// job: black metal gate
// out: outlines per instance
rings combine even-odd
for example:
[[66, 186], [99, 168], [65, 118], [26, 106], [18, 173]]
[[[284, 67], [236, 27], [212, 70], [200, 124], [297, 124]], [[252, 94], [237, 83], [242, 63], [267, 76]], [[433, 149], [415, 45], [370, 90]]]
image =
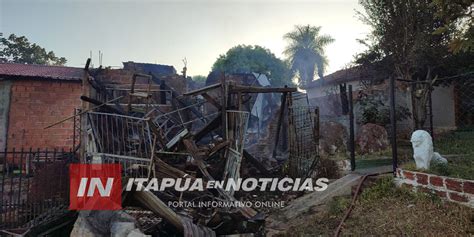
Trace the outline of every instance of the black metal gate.
[[17, 150], [15, 149], [9, 150], [5, 149], [0, 155], [0, 230], [27, 228], [48, 222], [60, 216], [68, 211], [69, 193], [68, 163], [76, 161], [73, 151], [56, 150], [24, 149]]

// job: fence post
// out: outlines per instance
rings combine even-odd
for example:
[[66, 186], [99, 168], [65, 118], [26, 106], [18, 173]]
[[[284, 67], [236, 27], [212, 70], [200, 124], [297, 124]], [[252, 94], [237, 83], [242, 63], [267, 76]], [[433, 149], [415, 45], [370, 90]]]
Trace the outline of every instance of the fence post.
[[392, 157], [393, 175], [396, 176], [396, 171], [398, 164], [397, 148], [396, 129], [396, 117], [395, 96], [395, 79], [392, 75], [390, 78], [390, 111], [391, 131], [391, 137], [392, 153]]
[[355, 158], [355, 141], [354, 122], [353, 102], [352, 91], [352, 85], [349, 85], [348, 90], [349, 88], [349, 119], [350, 127], [349, 125], [350, 131], [350, 137], [349, 142], [350, 156], [351, 167], [351, 171], [354, 171], [356, 167]]

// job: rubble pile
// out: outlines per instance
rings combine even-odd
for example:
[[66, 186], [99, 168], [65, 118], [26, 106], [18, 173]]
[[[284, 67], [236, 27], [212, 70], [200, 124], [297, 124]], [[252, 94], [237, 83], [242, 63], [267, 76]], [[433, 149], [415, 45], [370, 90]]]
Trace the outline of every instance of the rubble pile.
[[[128, 178], [189, 178], [193, 179], [202, 178], [205, 182], [259, 176], [272, 177], [285, 176], [282, 172], [289, 158], [287, 140], [289, 135], [287, 130], [291, 123], [291, 109], [292, 93], [296, 93], [296, 88], [272, 88], [262, 79], [251, 81], [247, 78], [239, 82], [235, 75], [230, 77], [224, 74], [214, 75], [213, 83], [199, 89], [183, 92], [182, 88], [175, 89], [172, 85], [180, 84], [171, 77], [134, 71], [130, 81], [106, 80], [86, 70], [83, 84], [89, 84], [88, 89], [84, 89], [82, 98], [83, 102], [81, 117], [81, 145], [79, 150], [82, 163], [121, 163], [125, 185]], [[136, 222], [132, 229], [136, 227], [145, 234], [161, 234], [180, 233], [186, 236], [209, 236], [239, 234], [262, 235], [264, 220], [264, 216], [248, 206], [215, 207], [205, 206], [170, 206], [169, 202], [207, 202], [211, 201], [228, 202], [242, 201], [245, 196], [231, 190], [217, 188], [201, 191], [178, 191], [171, 189], [163, 191], [148, 190], [123, 193], [124, 200], [122, 204], [127, 218], [136, 218]], [[269, 160], [262, 159], [261, 150]], [[308, 163], [307, 167], [315, 167]]]

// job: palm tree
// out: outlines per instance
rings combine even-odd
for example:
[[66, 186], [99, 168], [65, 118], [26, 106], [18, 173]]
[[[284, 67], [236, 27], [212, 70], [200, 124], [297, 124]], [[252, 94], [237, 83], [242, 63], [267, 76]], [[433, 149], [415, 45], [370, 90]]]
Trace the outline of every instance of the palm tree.
[[289, 57], [290, 62], [293, 73], [298, 73], [299, 85], [305, 85], [313, 79], [316, 71], [321, 79], [327, 64], [327, 59], [324, 53], [324, 47], [333, 42], [334, 40], [330, 35], [319, 35], [321, 27], [319, 27], [308, 25], [296, 25], [294, 30], [284, 35], [284, 39], [290, 41], [288, 46], [283, 53]]

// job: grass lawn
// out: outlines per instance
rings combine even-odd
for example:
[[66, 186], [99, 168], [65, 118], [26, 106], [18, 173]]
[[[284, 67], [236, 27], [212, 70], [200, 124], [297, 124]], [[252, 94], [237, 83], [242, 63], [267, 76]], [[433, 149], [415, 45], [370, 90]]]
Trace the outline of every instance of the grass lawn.
[[[457, 131], [439, 138], [434, 141], [434, 151], [439, 152], [442, 156], [446, 156], [448, 163], [447, 165], [441, 164], [432, 164], [429, 170], [423, 172], [452, 177], [474, 180], [474, 131]], [[414, 161], [410, 161], [401, 167], [409, 170], [417, 170]]]
[[434, 146], [434, 150], [439, 153], [443, 155], [450, 155], [457, 154], [470, 159], [474, 159], [474, 131], [472, 130], [470, 131], [456, 131], [449, 134], [444, 135], [438, 139], [435, 136]]
[[[347, 235], [362, 236], [370, 235], [381, 236], [391, 235], [396, 236], [465, 236], [474, 235], [474, 209], [459, 205], [442, 201], [435, 196], [422, 193], [414, 193], [406, 189], [395, 187], [391, 177], [385, 177], [380, 179], [372, 186], [365, 189], [360, 195], [350, 216], [346, 221], [342, 231], [341, 236]], [[285, 236], [312, 236], [321, 235], [326, 236], [333, 235], [338, 225], [350, 203], [350, 197], [339, 197], [332, 200], [328, 205], [325, 210], [312, 215], [301, 225], [290, 228]]]

